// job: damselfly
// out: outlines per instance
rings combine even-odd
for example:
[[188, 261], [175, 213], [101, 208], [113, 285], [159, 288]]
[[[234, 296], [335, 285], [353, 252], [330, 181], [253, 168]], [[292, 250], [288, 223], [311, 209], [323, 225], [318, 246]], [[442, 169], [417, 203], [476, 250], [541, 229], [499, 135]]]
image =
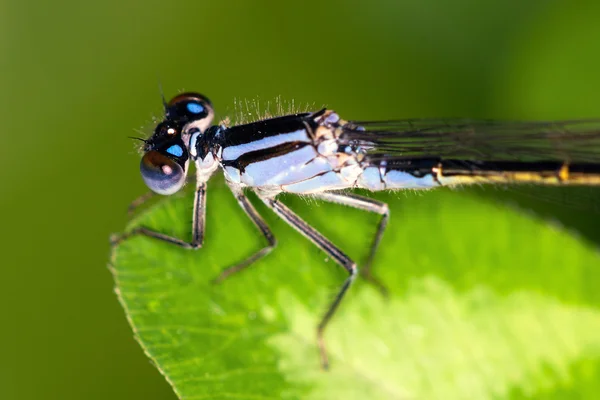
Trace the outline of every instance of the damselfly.
[[165, 116], [149, 139], [142, 139], [144, 143], [140, 170], [145, 183], [155, 194], [170, 195], [184, 187], [190, 160], [197, 166], [191, 242], [139, 226], [116, 240], [122, 240], [133, 235], [143, 235], [189, 249], [201, 248], [204, 240], [207, 180], [220, 168], [228, 185], [243, 210], [264, 236], [268, 244], [241, 263], [223, 270], [216, 282], [246, 268], [276, 247], [276, 238], [246, 196], [245, 190], [250, 190], [282, 219], [310, 240], [347, 271], [348, 275], [317, 327], [318, 344], [323, 367], [329, 366], [323, 335], [325, 329], [358, 273], [357, 264], [335, 245], [299, 217], [277, 198], [282, 192], [303, 195], [380, 214], [380, 221], [361, 275], [384, 290], [383, 286], [372, 276], [370, 267], [390, 216], [387, 204], [349, 192], [349, 189], [361, 188], [373, 191], [389, 190], [422, 189], [478, 183], [533, 183], [549, 185], [600, 185], [600, 120], [583, 120], [548, 122], [506, 122], [463, 120], [396, 120], [377, 122], [346, 121], [330, 110], [292, 114], [235, 126], [212, 125], [214, 111], [209, 99], [197, 93], [183, 93], [164, 103]]

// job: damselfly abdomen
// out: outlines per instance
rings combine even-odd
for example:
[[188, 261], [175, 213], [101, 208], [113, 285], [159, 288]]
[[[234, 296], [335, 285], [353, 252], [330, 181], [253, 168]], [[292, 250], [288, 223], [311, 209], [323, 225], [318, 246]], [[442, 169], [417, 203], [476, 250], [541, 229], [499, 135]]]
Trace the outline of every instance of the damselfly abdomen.
[[244, 269], [271, 251], [277, 245], [274, 235], [245, 195], [245, 190], [251, 190], [280, 217], [319, 247], [348, 272], [348, 276], [317, 327], [318, 341], [323, 367], [329, 365], [322, 333], [359, 272], [356, 263], [330, 241], [285, 206], [277, 197], [284, 192], [304, 195], [377, 213], [381, 216], [367, 261], [361, 270], [362, 275], [385, 291], [384, 286], [371, 276], [370, 266], [389, 219], [388, 205], [375, 200], [348, 192], [360, 187], [372, 191], [422, 189], [478, 183], [535, 183], [549, 185], [600, 185], [600, 120], [544, 122], [505, 122], [462, 120], [414, 120], [371, 122], [343, 121], [335, 112], [325, 109], [316, 112], [293, 114], [230, 127], [222, 125], [211, 126], [214, 114], [210, 101], [198, 93], [183, 93], [165, 104], [165, 116], [149, 139], [144, 140], [141, 175], [152, 192], [167, 195], [175, 193], [184, 186], [190, 160], [196, 164], [196, 184], [191, 242], [142, 227], [136, 228], [117, 240], [136, 235], [144, 235], [190, 249], [201, 248], [204, 238], [207, 181], [218, 168], [222, 169], [228, 185], [241, 207], [267, 240], [268, 245], [238, 265], [226, 269], [216, 278], [216, 282]]

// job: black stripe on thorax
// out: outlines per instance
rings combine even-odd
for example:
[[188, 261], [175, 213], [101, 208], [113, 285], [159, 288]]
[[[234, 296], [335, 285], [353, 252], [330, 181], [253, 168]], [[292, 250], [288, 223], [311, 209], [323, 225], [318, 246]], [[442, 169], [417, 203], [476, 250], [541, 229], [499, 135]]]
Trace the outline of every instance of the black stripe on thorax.
[[248, 165], [258, 162], [267, 160], [272, 158], [279, 157], [311, 144], [304, 142], [294, 141], [296, 142], [288, 142], [272, 147], [258, 150], [246, 153], [234, 160], [229, 160], [223, 161], [223, 165], [233, 167], [243, 172]]
[[224, 134], [223, 141], [224, 146], [233, 146], [247, 144], [264, 138], [292, 132], [300, 130], [306, 130], [308, 125], [309, 131], [316, 129], [317, 125], [314, 120], [314, 114], [310, 113], [302, 113], [258, 121], [248, 124], [234, 126], [226, 129], [223, 133]]

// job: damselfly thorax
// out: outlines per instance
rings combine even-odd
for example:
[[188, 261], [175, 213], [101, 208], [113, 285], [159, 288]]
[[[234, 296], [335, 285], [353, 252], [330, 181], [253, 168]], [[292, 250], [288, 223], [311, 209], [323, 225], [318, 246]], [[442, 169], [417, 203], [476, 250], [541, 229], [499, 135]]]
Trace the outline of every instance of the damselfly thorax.
[[201, 248], [204, 238], [207, 180], [219, 169], [223, 171], [227, 183], [241, 207], [267, 240], [268, 245], [238, 265], [226, 269], [216, 278], [217, 282], [242, 270], [271, 251], [277, 244], [272, 232], [245, 195], [246, 190], [254, 191], [260, 199], [280, 217], [324, 251], [347, 271], [349, 275], [318, 325], [318, 341], [323, 367], [329, 365], [322, 333], [359, 272], [357, 266], [345, 253], [294, 213], [276, 197], [283, 192], [304, 195], [381, 214], [368, 259], [361, 269], [361, 275], [385, 292], [385, 286], [372, 276], [370, 267], [389, 218], [389, 207], [381, 202], [351, 193], [348, 189], [362, 188], [372, 191], [418, 189], [481, 183], [532, 183], [548, 185], [600, 185], [600, 120], [587, 120], [544, 122], [508, 122], [461, 120], [405, 120], [374, 122], [345, 121], [331, 110], [292, 114], [229, 127], [211, 124], [215, 113], [209, 100], [198, 93], [182, 93], [165, 104], [165, 116], [149, 139], [144, 141], [141, 175], [152, 192], [168, 195], [179, 191], [185, 183], [190, 161], [196, 164], [196, 184], [191, 242], [142, 227], [136, 228], [117, 240], [122, 240], [133, 235], [144, 235], [188, 249]]

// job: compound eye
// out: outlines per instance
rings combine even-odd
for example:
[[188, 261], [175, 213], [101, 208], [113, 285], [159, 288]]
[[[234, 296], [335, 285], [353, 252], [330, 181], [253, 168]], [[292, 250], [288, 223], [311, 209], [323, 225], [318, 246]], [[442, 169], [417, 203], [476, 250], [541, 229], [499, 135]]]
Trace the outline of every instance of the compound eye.
[[176, 136], [179, 132], [180, 131], [170, 124], [168, 121], [164, 121], [157, 125], [155, 129], [155, 133], [157, 136], [168, 137], [172, 137]]
[[146, 153], [143, 157], [140, 164], [140, 170], [143, 180], [150, 189], [156, 193], [164, 195], [169, 195], [175, 193], [182, 187], [185, 182], [186, 176], [185, 170], [180, 164], [157, 151], [152, 150]]
[[198, 93], [187, 92], [179, 95], [175, 97], [167, 104], [166, 109], [167, 118], [171, 120], [186, 124], [190, 122], [210, 117], [212, 113], [212, 106], [209, 99]]

